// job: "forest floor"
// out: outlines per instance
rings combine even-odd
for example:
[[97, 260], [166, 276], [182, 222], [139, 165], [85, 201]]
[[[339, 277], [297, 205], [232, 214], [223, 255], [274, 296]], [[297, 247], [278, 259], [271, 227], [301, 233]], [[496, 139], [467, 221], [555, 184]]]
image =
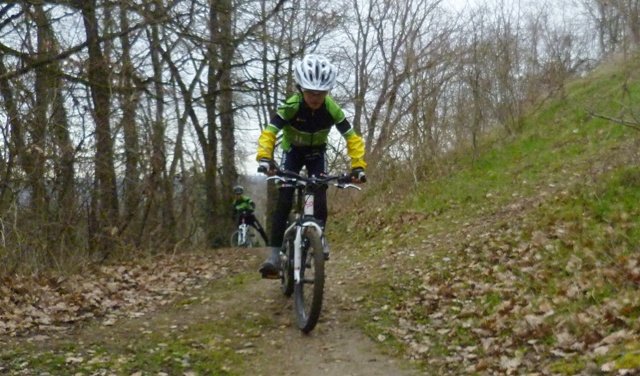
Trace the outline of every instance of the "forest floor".
[[347, 260], [335, 255], [328, 263], [324, 304], [320, 322], [308, 336], [296, 329], [291, 299], [281, 294], [279, 281], [260, 279], [257, 270], [265, 255], [265, 248], [212, 250], [204, 253], [164, 256], [133, 263], [105, 266], [88, 273], [63, 278], [5, 279], [0, 290], [0, 329], [4, 331], [0, 339], [0, 375], [246, 375], [412, 375], [417, 373], [408, 362], [383, 353], [373, 340], [360, 331], [354, 321], [359, 298], [346, 294], [346, 290], [359, 282]]

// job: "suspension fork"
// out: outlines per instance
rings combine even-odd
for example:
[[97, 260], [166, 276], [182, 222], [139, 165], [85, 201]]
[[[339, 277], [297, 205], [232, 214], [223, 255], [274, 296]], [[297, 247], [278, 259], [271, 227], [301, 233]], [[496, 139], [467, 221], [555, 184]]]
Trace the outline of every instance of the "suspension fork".
[[[295, 228], [294, 246], [293, 275], [295, 283], [301, 283], [302, 255], [302, 241], [304, 233], [308, 228], [314, 228], [321, 237], [322, 235], [322, 229], [314, 219], [315, 192], [315, 188], [307, 186], [306, 189], [298, 189], [298, 194], [299, 206], [302, 211], [298, 214], [301, 216], [298, 220], [298, 224]], [[310, 218], [306, 220], [305, 218]]]
[[241, 219], [241, 222], [239, 228], [240, 231], [239, 232], [240, 236], [241, 244], [245, 244], [247, 240], [246, 241], [247, 235], [247, 227], [245, 217], [244, 219], [244, 215]]
[[307, 231], [310, 228], [314, 228], [321, 238], [323, 236], [321, 227], [318, 223], [313, 220], [308, 220], [303, 222], [296, 227], [296, 232], [294, 240], [294, 280], [297, 284], [301, 282], [302, 257], [302, 251], [303, 253], [302, 244], [303, 232]]

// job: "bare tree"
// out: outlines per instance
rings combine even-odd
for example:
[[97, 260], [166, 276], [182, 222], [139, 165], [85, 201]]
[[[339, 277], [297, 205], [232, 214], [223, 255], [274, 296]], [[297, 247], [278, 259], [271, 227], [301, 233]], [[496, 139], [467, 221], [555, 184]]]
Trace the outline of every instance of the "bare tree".
[[92, 112], [95, 120], [96, 138], [95, 169], [96, 188], [93, 199], [93, 225], [90, 231], [90, 235], [94, 248], [106, 254], [112, 250], [113, 244], [112, 238], [118, 218], [118, 200], [116, 185], [113, 149], [113, 141], [110, 120], [111, 98], [108, 63], [99, 42], [100, 38], [99, 23], [96, 12], [97, 0], [90, 0], [86, 1], [79, 1], [75, 4], [82, 13], [85, 29], [88, 52], [88, 60], [87, 64], [89, 85], [91, 93], [93, 106]]
[[[41, 147], [46, 158], [51, 160], [53, 165], [54, 179], [47, 194], [43, 181], [42, 186], [45, 202], [43, 207], [39, 209], [42, 216], [41, 220], [46, 223], [51, 223], [51, 233], [47, 235], [47, 244], [57, 248], [60, 252], [64, 251], [64, 244], [70, 244], [77, 245], [73, 228], [77, 221], [75, 217], [76, 207], [74, 200], [74, 192], [75, 178], [74, 165], [75, 151], [71, 140], [68, 117], [64, 102], [65, 96], [63, 85], [62, 74], [58, 61], [46, 66], [36, 68], [36, 116], [37, 122], [42, 122], [38, 126]], [[58, 44], [51, 26], [49, 19], [41, 6], [36, 5], [32, 10], [38, 26], [38, 46], [39, 54], [45, 54], [45, 58], [58, 53]], [[44, 176], [47, 172], [45, 161], [38, 161], [39, 169], [43, 175], [40, 180], [44, 181]], [[51, 140], [49, 147], [47, 140]]]
[[[136, 74], [131, 55], [132, 45], [129, 34], [122, 34], [119, 39], [122, 47], [121, 58], [121, 71], [117, 81], [122, 90], [118, 95], [118, 97], [122, 111], [120, 126], [123, 132], [123, 139], [124, 147], [123, 154], [125, 169], [123, 183], [123, 218], [121, 226], [123, 232], [128, 229], [136, 215], [140, 206], [140, 157], [139, 134], [136, 119], [136, 112], [141, 100], [142, 91], [147, 87]], [[119, 13], [120, 29], [125, 30], [129, 29], [130, 20], [124, 3], [119, 5]], [[140, 235], [136, 233], [133, 240], [135, 245]]]
[[[29, 128], [32, 141], [28, 155], [29, 159], [28, 178], [30, 182], [32, 197], [31, 196], [35, 217], [46, 223], [48, 221], [47, 214], [48, 199], [46, 195], [44, 177], [46, 153], [47, 148], [46, 143], [47, 134], [48, 112], [53, 96], [51, 90], [54, 86], [51, 80], [56, 79], [47, 65], [35, 68], [35, 88], [34, 92], [35, 98], [33, 120]], [[48, 21], [41, 6], [36, 5], [32, 16], [36, 24], [37, 32], [37, 48], [36, 59], [47, 58], [54, 43], [49, 32]]]
[[[402, 123], [401, 119], [406, 103], [410, 102], [411, 93], [405, 90], [410, 75], [418, 74], [430, 68], [429, 54], [436, 54], [440, 38], [449, 32], [435, 28], [440, 1], [414, 0], [400, 4], [386, 1], [360, 2], [354, 1], [352, 5], [355, 11], [356, 30], [345, 29], [345, 33], [354, 47], [346, 51], [355, 70], [355, 91], [352, 96], [355, 100], [354, 117], [354, 128], [361, 130], [365, 139], [368, 157], [373, 166], [383, 158], [385, 151], [399, 141], [397, 125]], [[365, 99], [373, 95], [372, 102]], [[350, 54], [351, 50], [355, 51], [355, 55]]]
[[161, 56], [161, 26], [159, 21], [166, 18], [164, 4], [160, 1], [155, 1], [147, 4], [145, 15], [150, 18], [148, 32], [150, 51], [150, 56], [153, 75], [153, 86], [155, 110], [151, 122], [150, 132], [151, 146], [149, 184], [146, 185], [147, 202], [144, 211], [143, 226], [151, 226], [147, 234], [154, 234], [149, 240], [156, 238], [154, 243], [160, 240], [160, 246], [165, 242], [172, 244], [175, 240], [175, 220], [173, 212], [173, 199], [172, 180], [166, 176], [167, 159], [165, 137], [166, 131], [165, 104], [164, 63]]
[[[221, 152], [222, 159], [221, 190], [222, 203], [232, 203], [232, 188], [238, 178], [238, 172], [236, 166], [235, 149], [236, 151], [234, 112], [234, 98], [232, 76], [232, 65], [235, 54], [235, 47], [233, 31], [233, 13], [231, 0], [220, 0], [213, 6], [217, 8], [215, 21], [217, 29], [216, 38], [219, 49], [219, 60], [215, 75], [219, 75], [218, 85], [220, 96], [219, 110], [220, 116]], [[231, 221], [223, 228], [231, 229]], [[222, 206], [222, 210], [230, 210]], [[226, 219], [231, 216], [221, 216]]]
[[[468, 93], [458, 96], [458, 107], [470, 109], [464, 114], [459, 115], [465, 117], [464, 125], [466, 122], [474, 157], [478, 154], [478, 140], [481, 135], [489, 117], [491, 88], [491, 64], [495, 61], [495, 57], [492, 46], [491, 38], [487, 29], [486, 10], [482, 9], [471, 16], [465, 33], [470, 37], [462, 49], [467, 51], [461, 65], [461, 76], [463, 84]], [[504, 79], [508, 79], [507, 74], [503, 73]], [[467, 136], [459, 135], [463, 140]]]
[[620, 50], [627, 51], [629, 45], [635, 49], [640, 45], [640, 0], [579, 0], [578, 3], [584, 10], [593, 23], [598, 38], [600, 53], [601, 57]]

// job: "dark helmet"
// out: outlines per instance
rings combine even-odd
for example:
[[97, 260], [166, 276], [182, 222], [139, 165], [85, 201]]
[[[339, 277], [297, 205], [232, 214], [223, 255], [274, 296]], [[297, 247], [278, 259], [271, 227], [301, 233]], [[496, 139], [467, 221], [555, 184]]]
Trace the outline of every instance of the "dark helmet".
[[242, 186], [238, 185], [233, 188], [234, 193], [238, 195], [242, 194], [244, 192], [244, 188]]

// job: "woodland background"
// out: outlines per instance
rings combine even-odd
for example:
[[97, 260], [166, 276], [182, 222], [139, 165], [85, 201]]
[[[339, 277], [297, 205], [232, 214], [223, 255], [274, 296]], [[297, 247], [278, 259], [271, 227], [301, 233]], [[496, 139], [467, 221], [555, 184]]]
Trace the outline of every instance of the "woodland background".
[[[495, 131], [507, 138], [517, 134], [524, 113], [550, 95], [562, 95], [567, 78], [586, 73], [609, 55], [631, 53], [640, 43], [640, 0], [584, 0], [544, 2], [488, 1], [456, 11], [441, 0], [352, 0], [202, 1], [34, 0], [4, 2], [0, 8], [0, 274], [54, 267], [64, 269], [85, 262], [141, 252], [150, 253], [225, 245], [231, 226], [231, 186], [243, 181], [243, 165], [254, 156], [257, 135], [279, 103], [295, 89], [290, 65], [307, 52], [326, 53], [340, 69], [338, 87], [332, 92], [366, 142], [369, 177], [382, 181], [390, 170], [403, 168], [417, 185], [428, 172], [446, 167], [438, 162], [446, 152], [464, 146], [476, 153], [480, 135]], [[340, 170], [348, 167], [338, 138], [330, 151], [331, 169]]]

